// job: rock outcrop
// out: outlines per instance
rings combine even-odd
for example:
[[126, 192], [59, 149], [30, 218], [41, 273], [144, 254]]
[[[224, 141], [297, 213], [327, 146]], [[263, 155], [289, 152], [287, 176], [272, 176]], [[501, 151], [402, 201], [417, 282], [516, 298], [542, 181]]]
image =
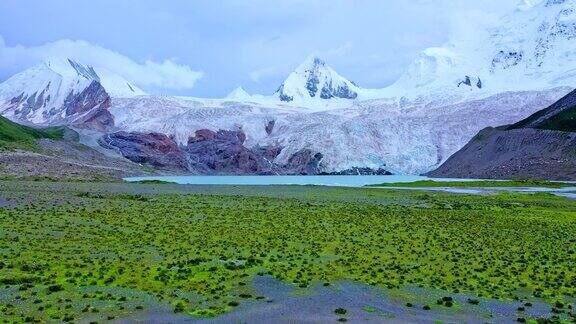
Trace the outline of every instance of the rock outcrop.
[[541, 178], [555, 180], [576, 180], [576, 90], [551, 106], [515, 124], [496, 128], [487, 128], [478, 133], [466, 146], [452, 156], [436, 170], [427, 174], [433, 177], [474, 178], [493, 179], [520, 178]]
[[[282, 148], [277, 146], [255, 147], [249, 148], [245, 146], [246, 136], [242, 130], [224, 130], [214, 131], [206, 129], [202, 129], [195, 132], [194, 136], [190, 137], [186, 145], [179, 145], [171, 138], [163, 134], [153, 133], [133, 133], [121, 132], [105, 135], [99, 139], [100, 145], [106, 148], [115, 150], [131, 161], [156, 167], [190, 174], [225, 175], [244, 175], [248, 174], [261, 175], [305, 175], [328, 174], [323, 172], [322, 154], [308, 149], [302, 149], [291, 155], [287, 162], [282, 164], [274, 161], [281, 154]], [[350, 170], [341, 174], [390, 174], [383, 170], [372, 171], [367, 168]]]
[[321, 161], [324, 156], [320, 153], [315, 153], [308, 149], [304, 149], [299, 151], [292, 155], [288, 162], [284, 167], [290, 174], [308, 175], [312, 175], [320, 173], [321, 167]]
[[187, 146], [184, 150], [188, 158], [189, 164], [189, 170], [205, 174], [217, 173], [240, 174], [260, 174], [271, 173], [273, 168], [273, 163], [265, 158], [265, 152], [257, 151], [246, 148], [244, 144], [246, 138], [244, 133], [241, 131], [220, 130], [216, 132], [206, 129], [196, 131], [196, 134], [188, 140]]
[[188, 168], [186, 157], [175, 141], [171, 138], [163, 134], [157, 133], [129, 133], [124, 131], [104, 135], [99, 140], [99, 144], [105, 148], [116, 150], [123, 156], [133, 162], [151, 166], [157, 168], [175, 171], [186, 171]]
[[64, 107], [66, 111], [66, 115], [74, 119], [70, 124], [77, 127], [86, 128], [90, 128], [102, 131], [106, 131], [110, 127], [114, 126], [114, 120], [112, 115], [109, 111], [111, 104], [111, 98], [103, 87], [99, 82], [93, 81], [88, 87], [78, 94], [70, 94], [64, 103]]

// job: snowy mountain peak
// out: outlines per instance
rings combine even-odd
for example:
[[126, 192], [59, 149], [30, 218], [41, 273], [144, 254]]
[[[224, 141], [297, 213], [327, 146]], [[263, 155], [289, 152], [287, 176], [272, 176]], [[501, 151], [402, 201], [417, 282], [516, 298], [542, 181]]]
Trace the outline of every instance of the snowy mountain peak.
[[251, 96], [243, 89], [244, 88], [240, 86], [236, 88], [226, 96], [226, 99], [233, 100], [240, 100], [249, 99]]
[[76, 60], [69, 58], [50, 58], [41, 63], [13, 76], [0, 84], [0, 114], [11, 119], [45, 125], [69, 124], [79, 122], [87, 122], [98, 116], [98, 127], [103, 126], [101, 122], [110, 124], [109, 118], [105, 115], [105, 111], [110, 104], [111, 97], [132, 97], [145, 94], [144, 92], [123, 78], [105, 69], [97, 68], [80, 63]]
[[576, 0], [522, 0], [516, 9], [499, 19], [499, 25], [488, 28], [478, 28], [474, 35], [457, 33], [450, 41], [440, 47], [428, 48], [419, 55], [395, 85], [406, 96], [416, 96], [428, 93], [455, 94], [459, 96], [480, 96], [507, 91], [546, 89], [558, 86], [576, 86]]
[[526, 3], [527, 10], [512, 13], [503, 19], [503, 25], [495, 29], [488, 41], [494, 45], [495, 49], [491, 64], [491, 72], [496, 73], [504, 71], [511, 71], [517, 74], [528, 76], [546, 81], [551, 84], [555, 84], [560, 80], [575, 77], [576, 51], [575, 43], [576, 37], [576, 0], [545, 0], [537, 1], [533, 0]]
[[358, 95], [358, 88], [355, 84], [341, 76], [324, 62], [325, 61], [315, 56], [310, 56], [293, 72], [292, 72], [279, 88], [276, 93], [280, 100], [288, 102], [296, 101], [297, 102], [307, 101], [311, 99], [330, 99], [334, 98], [349, 99], [355, 99]]
[[326, 66], [326, 62], [322, 59], [317, 56], [313, 55], [312, 55], [308, 57], [307, 57], [305, 61], [295, 70], [298, 71], [312, 71]]
[[41, 65], [68, 80], [79, 79], [77, 78], [84, 79], [88, 81], [95, 81], [101, 84], [112, 97], [128, 97], [147, 94], [144, 91], [122, 77], [106, 69], [95, 67], [81, 63], [77, 60], [70, 58], [53, 57], [45, 60]]
[[81, 64], [70, 58], [52, 58], [44, 61], [43, 64], [48, 68], [64, 77], [72, 78], [75, 77], [82, 77], [86, 79], [95, 81], [100, 82], [100, 78], [92, 66], [86, 65]]

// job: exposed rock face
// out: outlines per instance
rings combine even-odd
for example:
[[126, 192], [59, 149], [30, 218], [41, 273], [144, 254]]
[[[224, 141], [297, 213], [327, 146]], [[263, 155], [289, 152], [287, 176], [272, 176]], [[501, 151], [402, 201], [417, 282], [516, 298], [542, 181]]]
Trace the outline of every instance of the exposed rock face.
[[265, 158], [254, 151], [244, 147], [244, 142], [246, 138], [244, 133], [240, 131], [230, 131], [222, 130], [215, 132], [206, 129], [197, 131], [195, 135], [189, 139], [185, 152], [188, 157], [189, 164], [189, 169], [197, 172], [206, 173], [258, 174], [271, 172], [270, 162], [266, 162]]
[[318, 174], [321, 168], [320, 163], [323, 157], [322, 153], [314, 153], [308, 149], [304, 149], [297, 152], [289, 159], [287, 164], [285, 167], [293, 174], [309, 175]]
[[111, 105], [111, 97], [102, 84], [101, 80], [92, 67], [79, 64], [72, 60], [68, 60], [58, 67], [49, 63], [44, 63], [14, 76], [0, 85], [0, 112], [12, 120], [49, 126], [72, 125], [76, 127], [92, 128], [103, 131], [114, 125], [113, 116], [108, 111]]
[[316, 174], [320, 172], [322, 155], [308, 150], [302, 150], [296, 153], [291, 157], [286, 165], [277, 165], [273, 160], [279, 155], [282, 149], [274, 146], [249, 148], [244, 146], [246, 135], [240, 130], [235, 131], [221, 130], [215, 132], [205, 129], [197, 131], [195, 136], [191, 137], [185, 150], [190, 164], [189, 169], [194, 172], [224, 174]]
[[272, 163], [281, 152], [283, 148], [276, 146], [268, 146], [262, 147], [258, 146], [258, 147], [253, 148], [257, 154], [263, 157], [270, 163]]
[[275, 120], [270, 120], [272, 121], [269, 121], [265, 128], [266, 133], [269, 135], [271, 134], [274, 128], [275, 124]]
[[513, 125], [496, 128], [486, 128], [479, 133], [463, 148], [451, 157], [437, 169], [427, 174], [434, 177], [477, 178], [495, 179], [514, 178], [542, 178], [556, 180], [576, 180], [576, 90], [548, 108], [540, 111], [527, 118]]
[[[263, 175], [270, 174], [295, 174], [308, 175], [323, 174], [322, 155], [309, 149], [302, 149], [293, 154], [284, 165], [274, 161], [282, 151], [281, 147], [275, 146], [257, 147], [249, 148], [245, 146], [246, 135], [240, 130], [231, 131], [227, 130], [211, 131], [204, 128], [195, 132], [194, 136], [190, 137], [186, 146], [178, 146], [173, 139], [163, 134], [153, 133], [134, 133], [120, 132], [103, 136], [99, 141], [101, 146], [119, 151], [126, 158], [134, 162], [146, 164], [165, 169], [174, 170], [184, 173], [201, 174], [258, 174]], [[385, 171], [379, 170], [370, 172], [366, 167], [365, 169], [357, 169], [345, 174], [390, 174]]]
[[35, 93], [28, 95], [22, 93], [10, 100], [10, 104], [7, 109], [13, 111], [16, 118], [20, 120], [27, 120], [40, 111], [44, 120], [53, 120], [58, 119], [60, 121], [48, 124], [60, 125], [59, 124], [94, 128], [100, 130], [105, 130], [115, 124], [112, 116], [108, 110], [111, 105], [111, 98], [99, 82], [93, 81], [79, 93], [69, 92], [60, 109], [44, 109], [50, 105], [51, 98], [50, 94], [46, 94], [50, 91], [50, 83], [39, 93]]
[[506, 51], [500, 50], [495, 56], [492, 61], [491, 68], [491, 72], [494, 72], [498, 70], [506, 70], [519, 64], [520, 64], [524, 56], [523, 51]]
[[79, 116], [71, 124], [78, 127], [86, 127], [104, 131], [110, 127], [114, 126], [114, 121], [113, 117], [109, 111], [111, 104], [111, 98], [99, 82], [93, 81], [90, 85], [80, 93], [76, 95], [71, 93], [67, 98], [64, 104], [64, 107], [68, 116]]
[[[459, 87], [463, 86], [474, 87], [474, 86], [479, 89], [480, 89], [484, 86], [483, 85], [481, 78], [477, 77], [473, 78], [472, 79], [469, 75], [465, 76], [463, 80], [459, 81], [457, 85]], [[474, 83], [473, 81], [474, 79]]]
[[107, 134], [99, 139], [99, 144], [106, 148], [118, 150], [122, 155], [133, 162], [150, 165], [154, 167], [177, 171], [184, 171], [188, 170], [186, 158], [184, 154], [173, 139], [163, 134], [157, 133], [139, 133], [117, 132], [118, 133]]
[[105, 102], [105, 101], [109, 101], [109, 97], [103, 87], [96, 81], [92, 81], [90, 85], [77, 94], [70, 92], [66, 98], [63, 107], [65, 111], [67, 116], [70, 116], [79, 114], [83, 114], [89, 111], [96, 106], [101, 104]]
[[90, 112], [74, 123], [72, 125], [78, 128], [88, 128], [98, 130], [103, 132], [107, 131], [110, 127], [114, 126], [114, 119], [111, 113], [106, 109], [97, 109]]

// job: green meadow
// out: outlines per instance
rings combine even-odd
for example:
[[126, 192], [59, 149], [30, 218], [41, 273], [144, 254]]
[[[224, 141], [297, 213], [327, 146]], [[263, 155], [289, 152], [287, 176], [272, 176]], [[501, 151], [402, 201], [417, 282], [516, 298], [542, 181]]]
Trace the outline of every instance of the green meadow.
[[19, 149], [38, 150], [36, 141], [43, 138], [52, 139], [61, 139], [64, 135], [64, 129], [59, 127], [55, 127], [40, 129], [25, 126], [17, 124], [1, 116], [0, 117], [0, 151], [7, 150]]
[[508, 188], [529, 187], [550, 188], [557, 189], [571, 187], [576, 187], [576, 183], [551, 181], [535, 179], [521, 179], [517, 180], [498, 180], [454, 181], [425, 180], [403, 183], [388, 183], [368, 185], [372, 187], [391, 187], [414, 188], [435, 188], [439, 187], [454, 188]]
[[255, 293], [250, 284], [256, 276], [268, 275], [300, 288], [318, 284], [326, 285], [345, 280], [401, 292], [403, 287], [418, 287], [467, 294], [482, 299], [521, 300], [541, 299], [565, 314], [576, 295], [576, 201], [547, 194], [527, 194], [505, 193], [481, 196], [348, 188], [317, 189], [313, 187], [270, 187], [244, 191], [229, 187], [225, 189], [199, 187], [188, 192], [168, 189], [169, 185], [134, 184], [52, 184], [0, 181], [0, 318], [9, 321], [96, 321], [117, 319], [134, 312], [147, 312], [163, 304], [172, 312], [190, 316], [209, 317], [232, 311], [244, 302], [266, 298]]

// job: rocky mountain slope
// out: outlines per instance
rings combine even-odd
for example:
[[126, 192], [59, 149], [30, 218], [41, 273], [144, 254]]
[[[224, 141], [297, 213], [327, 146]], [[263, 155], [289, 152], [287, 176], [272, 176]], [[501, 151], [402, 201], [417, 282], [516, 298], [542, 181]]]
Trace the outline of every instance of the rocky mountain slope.
[[144, 173], [150, 173], [150, 170], [145, 170], [141, 166], [117, 157], [110, 157], [77, 142], [78, 133], [64, 127], [55, 127], [47, 129], [41, 129], [24, 126], [14, 123], [0, 116], [0, 178], [33, 179], [53, 179], [81, 181], [101, 180], [118, 181], [123, 177], [131, 175], [138, 175]]
[[[295, 69], [272, 96], [252, 95], [239, 88], [223, 99], [213, 99], [148, 95], [120, 77], [68, 60], [61, 64], [45, 64], [23, 72], [0, 85], [0, 114], [20, 122], [47, 125], [72, 125], [78, 129], [85, 144], [101, 145], [134, 161], [190, 172], [207, 173], [278, 173], [310, 171], [328, 173], [362, 169], [385, 170], [397, 173], [419, 174], [435, 169], [483, 128], [512, 123], [554, 103], [576, 86], [576, 20], [575, 16], [576, 0], [545, 0], [525, 2], [501, 20], [502, 24], [485, 29], [469, 28], [475, 35], [455, 33], [448, 43], [424, 51], [396, 83], [383, 89], [365, 89], [344, 78], [319, 58], [312, 56]], [[199, 143], [194, 141], [199, 131], [216, 134], [213, 139]], [[242, 141], [220, 140], [217, 134], [241, 134]], [[275, 155], [262, 155], [262, 149], [274, 151]], [[165, 155], [176, 151], [173, 161]], [[309, 152], [310, 159], [301, 157], [302, 152]], [[307, 164], [313, 160], [315, 167], [310, 169]]]
[[285, 174], [300, 174], [304, 175], [317, 174], [322, 172], [319, 168], [319, 163], [322, 158], [320, 153], [315, 154], [308, 150], [303, 150], [293, 154], [286, 163], [281, 165], [273, 161], [281, 151], [279, 147], [257, 147], [249, 148], [243, 145], [246, 138], [244, 133], [240, 130], [232, 131], [221, 130], [217, 132], [206, 129], [195, 131], [195, 135], [189, 138], [185, 146], [179, 145], [171, 138], [159, 133], [135, 133], [119, 132], [105, 135], [100, 140], [100, 144], [104, 147], [117, 150], [124, 156], [132, 161], [178, 172], [193, 174], [257, 174], [262, 175]]
[[515, 178], [540, 178], [560, 180], [576, 180], [576, 90], [546, 109], [542, 110], [519, 122], [512, 125], [485, 129], [480, 132], [463, 148], [451, 157], [439, 168], [429, 173], [430, 176], [441, 177], [486, 178], [494, 179]]
[[113, 118], [108, 111], [111, 104], [110, 94], [117, 96], [124, 96], [141, 95], [145, 93], [120, 77], [105, 71], [98, 72], [92, 67], [81, 64], [71, 59], [51, 59], [24, 71], [12, 77], [0, 84], [0, 113], [12, 120], [39, 125], [66, 125], [89, 126], [103, 130], [113, 125]]
[[312, 113], [295, 109], [274, 109], [255, 104], [225, 103], [219, 108], [201, 102], [170, 98], [140, 97], [117, 100], [110, 110], [115, 117], [116, 126], [123, 131], [138, 133], [161, 133], [173, 138], [176, 143], [185, 147], [198, 130], [208, 129], [214, 132], [241, 130], [245, 136], [244, 146], [248, 148], [273, 147], [281, 150], [272, 162], [283, 166], [297, 153], [306, 150], [321, 154], [320, 172], [336, 172], [357, 167], [384, 169], [396, 173], [423, 173], [437, 166], [460, 148], [477, 132], [484, 127], [514, 122], [554, 102], [568, 90], [567, 87], [538, 92], [507, 92], [480, 99], [451, 104], [439, 103], [398, 102], [384, 99], [360, 102], [353, 107]]

